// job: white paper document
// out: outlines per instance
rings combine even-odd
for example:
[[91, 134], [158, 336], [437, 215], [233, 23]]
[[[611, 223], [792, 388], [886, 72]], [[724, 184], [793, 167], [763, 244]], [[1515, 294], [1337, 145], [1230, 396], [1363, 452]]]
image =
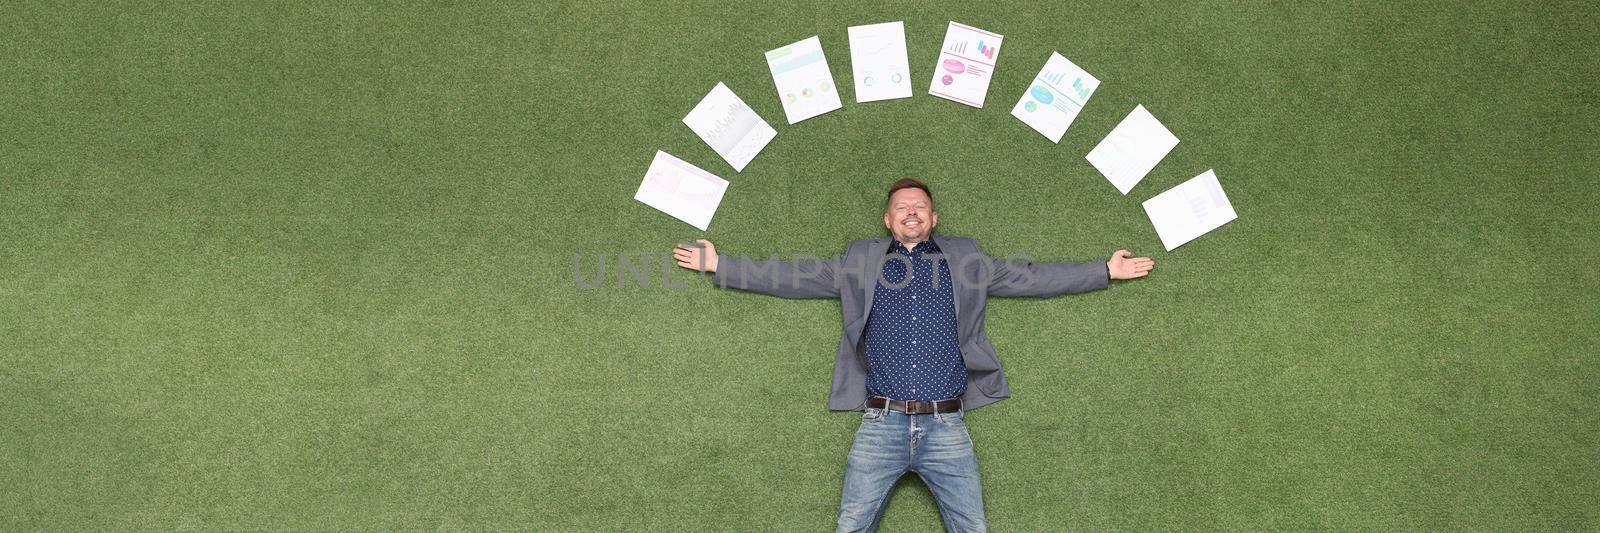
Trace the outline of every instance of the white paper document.
[[790, 45], [766, 52], [765, 56], [789, 124], [794, 124], [801, 121], [842, 107], [836, 88], [818, 37], [814, 36]]
[[1213, 170], [1207, 171], [1146, 201], [1142, 205], [1156, 230], [1166, 250], [1170, 251], [1237, 218], [1237, 215], [1223, 191]]
[[856, 102], [862, 102], [911, 97], [912, 93], [904, 32], [903, 21], [848, 27], [848, 33]]
[[948, 26], [930, 85], [929, 94], [982, 109], [998, 56], [1003, 36], [951, 21]]
[[1074, 119], [1099, 85], [1099, 80], [1057, 53], [1052, 52], [1051, 56], [1010, 113], [1057, 144]]
[[776, 131], [769, 125], [724, 84], [719, 82], [682, 121], [739, 173], [775, 136]]
[[635, 199], [696, 227], [702, 231], [706, 230], [728, 186], [727, 181], [663, 151], [658, 151], [643, 180], [634, 198]]
[[1087, 155], [1086, 159], [1108, 179], [1124, 196], [1180, 142], [1177, 138], [1140, 104], [1124, 119]]

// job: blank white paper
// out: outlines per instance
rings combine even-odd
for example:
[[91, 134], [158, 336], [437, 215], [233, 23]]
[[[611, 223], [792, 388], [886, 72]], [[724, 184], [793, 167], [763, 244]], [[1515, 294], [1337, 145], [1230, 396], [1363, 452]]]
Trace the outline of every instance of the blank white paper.
[[1156, 230], [1166, 250], [1170, 251], [1237, 218], [1237, 214], [1223, 191], [1213, 169], [1207, 171], [1146, 201], [1142, 205]]
[[1179, 143], [1178, 139], [1140, 104], [1126, 117], [1087, 155], [1086, 159], [1110, 181], [1124, 196], [1144, 177]]

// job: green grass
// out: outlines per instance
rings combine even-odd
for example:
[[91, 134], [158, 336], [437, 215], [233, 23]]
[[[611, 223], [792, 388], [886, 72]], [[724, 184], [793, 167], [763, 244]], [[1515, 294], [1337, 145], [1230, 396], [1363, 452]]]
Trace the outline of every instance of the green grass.
[[[1588, 2], [1342, 4], [1185, 2], [1089, 7], [1057, 3], [849, 4], [752, 11], [747, 6], [672, 2], [643, 8], [587, 3], [352, 4], [348, 2], [12, 3], [0, 18], [0, 526], [2, 530], [258, 529], [829, 530], [836, 514], [845, 454], [859, 417], [824, 410], [839, 322], [837, 301], [789, 301], [719, 289], [680, 271], [685, 290], [636, 287], [578, 288], [572, 257], [664, 255], [680, 239], [709, 238], [725, 253], [834, 255], [851, 239], [879, 236], [883, 187], [902, 175], [932, 183], [944, 233], [975, 237], [995, 256], [1019, 252], [1044, 260], [1097, 260], [1124, 246], [1159, 261], [1153, 276], [1080, 297], [991, 301], [987, 324], [1016, 396], [970, 416], [993, 530], [1600, 530], [1600, 341], [1599, 211], [1599, 8]], [[846, 26], [905, 19], [913, 82], [925, 83], [949, 19], [1006, 35], [985, 110], [926, 96], [856, 105], [851, 94]], [[733, 182], [709, 232], [700, 232], [630, 199], [656, 149], [674, 153]], [[793, 126], [785, 125], [761, 52], [819, 34], [846, 107]], [[1058, 146], [1007, 113], [1053, 49], [1097, 75], [1104, 83]], [[1137, 103], [1149, 107], [1183, 142], [1125, 198], [1082, 158]], [[1166, 254], [1138, 203], [1214, 167], [1241, 218]], [[744, 172], [735, 173], [678, 121], [722, 80], [780, 132]], [[931, 495], [912, 475], [893, 493], [884, 531], [928, 531], [940, 527]]]

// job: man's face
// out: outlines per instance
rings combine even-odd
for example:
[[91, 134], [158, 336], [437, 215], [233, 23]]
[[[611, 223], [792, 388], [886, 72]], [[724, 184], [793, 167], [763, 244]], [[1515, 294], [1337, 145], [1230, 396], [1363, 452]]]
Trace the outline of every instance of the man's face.
[[913, 243], [928, 239], [937, 221], [938, 214], [932, 210], [931, 198], [920, 188], [906, 188], [895, 191], [891, 197], [884, 218], [885, 225], [896, 239], [904, 243]]

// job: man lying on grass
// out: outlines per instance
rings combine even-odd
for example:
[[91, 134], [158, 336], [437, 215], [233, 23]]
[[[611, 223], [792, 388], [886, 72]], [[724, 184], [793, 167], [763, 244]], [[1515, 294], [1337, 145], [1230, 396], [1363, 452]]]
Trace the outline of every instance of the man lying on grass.
[[978, 466], [963, 413], [1011, 396], [1006, 379], [982, 325], [988, 296], [1052, 296], [1107, 288], [1110, 281], [1146, 277], [1155, 262], [1119, 249], [1106, 262], [1066, 263], [1032, 263], [995, 260], [984, 254], [972, 239], [932, 235], [938, 219], [928, 186], [914, 179], [902, 179], [891, 185], [883, 221], [891, 236], [849, 242], [845, 255], [809, 263], [752, 260], [717, 254], [713, 243], [703, 240], [673, 250], [678, 266], [713, 273], [714, 284], [787, 298], [841, 298], [843, 331], [836, 356], [829, 410], [865, 410], [847, 459], [838, 524], [838, 531], [872, 531], [877, 527], [893, 484], [907, 471], [918, 473], [934, 495], [947, 528], [952, 531], [984, 531], [985, 523]]

